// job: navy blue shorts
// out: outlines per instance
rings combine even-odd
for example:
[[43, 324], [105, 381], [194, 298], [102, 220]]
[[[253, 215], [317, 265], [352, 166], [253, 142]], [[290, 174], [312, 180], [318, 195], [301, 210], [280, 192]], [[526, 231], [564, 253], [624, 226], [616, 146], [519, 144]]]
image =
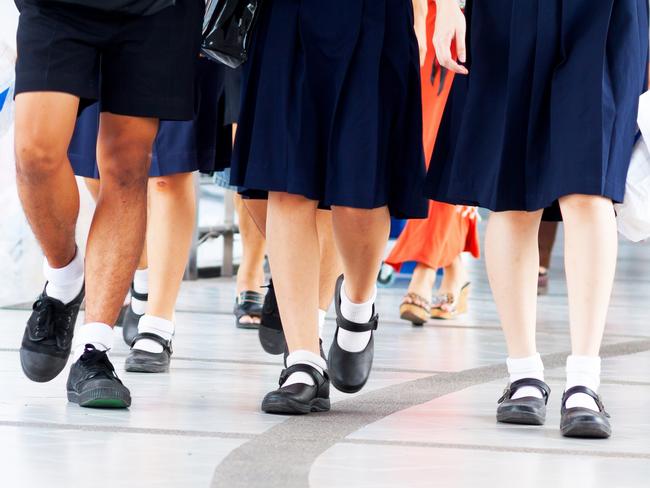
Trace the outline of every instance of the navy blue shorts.
[[[229, 166], [232, 149], [232, 127], [225, 124], [224, 117], [225, 110], [224, 79], [225, 67], [203, 58], [199, 62], [199, 67], [195, 85], [197, 106], [194, 111], [195, 115], [191, 121], [162, 121], [153, 148], [150, 175], [152, 177], [197, 171], [211, 173]], [[100, 109], [99, 104], [95, 103], [84, 110], [79, 117], [68, 153], [75, 175], [92, 178], [100, 178], [96, 160], [96, 147]]]

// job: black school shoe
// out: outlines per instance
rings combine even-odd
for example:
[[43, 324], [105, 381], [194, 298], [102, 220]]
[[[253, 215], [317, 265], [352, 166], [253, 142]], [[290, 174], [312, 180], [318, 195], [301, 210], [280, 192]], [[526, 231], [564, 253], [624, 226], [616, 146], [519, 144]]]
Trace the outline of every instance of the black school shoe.
[[[154, 373], [164, 373], [169, 371], [171, 355], [173, 354], [171, 341], [168, 341], [156, 334], [150, 333], [138, 333], [135, 338], [130, 348], [132, 348], [125, 362], [125, 370], [129, 372]], [[162, 353], [154, 353], [133, 348], [137, 341], [143, 339], [149, 339], [155, 341], [163, 347]]]
[[131, 404], [130, 391], [122, 383], [116, 375], [115, 370], [108, 357], [106, 351], [99, 351], [91, 344], [87, 344], [83, 354], [71, 367], [67, 383], [67, 396], [69, 401], [78, 404], [83, 407], [102, 408], [128, 408]]
[[[546, 407], [551, 391], [550, 387], [543, 381], [533, 378], [523, 378], [512, 383], [507, 386], [502, 396], [498, 401], [497, 416], [497, 422], [504, 423], [531, 425], [544, 425], [546, 418]], [[538, 389], [542, 394], [543, 398], [532, 397], [532, 396], [513, 399], [512, 398], [516, 391], [523, 387], [533, 387]]]
[[268, 286], [268, 290], [264, 300], [258, 334], [260, 342], [264, 350], [269, 354], [278, 355], [283, 353], [287, 347], [274, 288], [272, 279]]
[[27, 322], [20, 350], [20, 359], [22, 368], [26, 376], [31, 380], [37, 382], [46, 382], [55, 378], [64, 369], [70, 354], [74, 330], [80, 307], [84, 299], [85, 292], [84, 287], [72, 302], [65, 304], [58, 300], [47, 296], [45, 289], [33, 305], [33, 311]]
[[[144, 315], [134, 313], [131, 303], [129, 303], [128, 307], [124, 314], [121, 324], [123, 334], [123, 338], [126, 344], [130, 346], [138, 333], [138, 326], [140, 318]], [[131, 285], [131, 297], [141, 301], [148, 301], [148, 294], [137, 293]]]
[[[607, 438], [611, 436], [612, 430], [609, 420], [610, 416], [606, 411], [599, 395], [587, 387], [583, 386], [576, 386], [568, 389], [564, 394], [562, 400], [560, 429], [563, 436], [567, 437], [588, 438]], [[568, 398], [577, 393], [587, 394], [594, 399], [599, 409], [597, 412], [588, 408], [580, 407], [567, 408], [566, 405]]]
[[[374, 353], [374, 331], [378, 326], [378, 315], [374, 314], [370, 321], [362, 324], [351, 322], [344, 318], [341, 313], [340, 307], [343, 276], [339, 276], [336, 286], [335, 297], [336, 319], [337, 327], [333, 342], [329, 351], [328, 363], [332, 385], [340, 391], [347, 393], [354, 393], [360, 391], [367, 382], [372, 368]], [[371, 331], [371, 337], [365, 349], [360, 352], [347, 352], [338, 345], [338, 336], [339, 328], [354, 332], [364, 332]]]
[[[329, 378], [326, 370], [322, 376], [313, 366], [305, 364], [295, 364], [282, 371], [279, 382], [280, 388], [267, 394], [263, 400], [261, 408], [264, 412], [272, 414], [307, 414], [313, 412], [325, 412], [330, 410], [329, 387]], [[315, 384], [313, 386], [299, 383], [282, 387], [291, 374], [296, 372], [304, 372], [311, 376]]]

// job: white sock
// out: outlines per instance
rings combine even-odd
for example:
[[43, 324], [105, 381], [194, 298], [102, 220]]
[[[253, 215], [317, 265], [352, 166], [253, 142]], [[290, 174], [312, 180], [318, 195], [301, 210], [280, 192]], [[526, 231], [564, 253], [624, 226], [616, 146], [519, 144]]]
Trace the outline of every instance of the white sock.
[[[367, 323], [372, 317], [377, 293], [376, 286], [372, 295], [368, 301], [360, 304], [354, 303], [349, 299], [345, 289], [345, 280], [341, 289], [341, 302], [340, 306], [343, 317], [348, 320], [357, 323]], [[372, 331], [358, 332], [353, 332], [342, 329], [338, 329], [338, 344], [343, 350], [354, 353], [363, 351], [370, 340]]]
[[[315, 354], [309, 351], [303, 350], [298, 350], [291, 353], [287, 356], [286, 362], [287, 368], [296, 364], [306, 364], [312, 366], [322, 375], [327, 367], [325, 360], [318, 354]], [[315, 384], [313, 379], [309, 374], [302, 372], [292, 373], [281, 387], [285, 387], [295, 384], [304, 384], [312, 386]]]
[[[574, 386], [585, 386], [597, 393], [600, 385], [601, 359], [597, 356], [582, 356], [570, 355], [567, 359], [566, 366], [567, 382], [565, 391]], [[583, 407], [599, 411], [597, 404], [593, 398], [583, 393], [577, 393], [569, 397], [566, 404], [567, 408]]]
[[113, 338], [114, 336], [112, 327], [103, 323], [96, 322], [92, 323], [84, 324], [75, 331], [74, 344], [74, 361], [78, 360], [84, 352], [85, 344], [92, 344], [96, 349], [104, 351], [110, 350], [113, 345]]
[[76, 254], [70, 263], [62, 268], [52, 268], [46, 259], [44, 259], [43, 266], [43, 272], [47, 281], [46, 290], [47, 296], [58, 300], [66, 304], [70, 302], [79, 295], [84, 283], [84, 260], [78, 248]]
[[[168, 342], [172, 339], [174, 332], [174, 323], [168, 320], [150, 315], [146, 314], [140, 318], [138, 326], [138, 333], [152, 333], [158, 335]], [[162, 345], [150, 339], [141, 339], [134, 344], [133, 349], [136, 349], [153, 353], [161, 353], [163, 349]]]
[[[134, 275], [133, 284], [134, 291], [139, 294], [148, 294], [148, 268], [143, 269], [137, 269]], [[131, 297], [131, 306], [134, 312], [138, 315], [142, 315], [146, 313], [147, 301], [136, 299], [138, 298]]]
[[[507, 358], [507, 366], [509, 374], [509, 379], [510, 383], [526, 378], [533, 378], [544, 382], [544, 367], [539, 352], [531, 356], [523, 358]], [[513, 394], [512, 399], [517, 399], [525, 397], [530, 397], [543, 398], [542, 392], [534, 387], [526, 386], [519, 389]]]
[[327, 312], [326, 310], [319, 309], [318, 312], [318, 320], [319, 334], [319, 338], [323, 338], [325, 320]]

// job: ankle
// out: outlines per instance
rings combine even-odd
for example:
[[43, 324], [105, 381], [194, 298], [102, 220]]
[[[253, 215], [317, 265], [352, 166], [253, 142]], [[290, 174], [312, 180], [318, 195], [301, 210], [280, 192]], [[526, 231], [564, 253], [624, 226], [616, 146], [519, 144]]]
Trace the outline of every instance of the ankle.
[[75, 334], [74, 341], [74, 360], [79, 359], [84, 352], [86, 344], [92, 344], [97, 350], [106, 351], [110, 350], [113, 345], [113, 328], [108, 324], [97, 322], [85, 324], [78, 328]]
[[[538, 352], [530, 356], [521, 358], [506, 358], [510, 384], [525, 378], [532, 378], [540, 381], [544, 381], [544, 365]], [[519, 389], [513, 394], [512, 398], [515, 399], [526, 397], [531, 397], [542, 398], [542, 394], [537, 388], [526, 386]]]

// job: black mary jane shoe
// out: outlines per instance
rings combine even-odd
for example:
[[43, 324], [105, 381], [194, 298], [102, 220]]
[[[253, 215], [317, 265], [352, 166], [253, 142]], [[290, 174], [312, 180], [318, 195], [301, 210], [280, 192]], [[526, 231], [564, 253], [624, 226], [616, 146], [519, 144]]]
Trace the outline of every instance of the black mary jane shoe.
[[[136, 335], [131, 345], [132, 349], [125, 361], [125, 370], [128, 372], [153, 373], [164, 373], [169, 371], [171, 355], [173, 353], [171, 341], [166, 340], [156, 334], [144, 332]], [[149, 339], [155, 341], [163, 347], [163, 351], [159, 353], [154, 353], [132, 348], [140, 339]]]
[[[565, 391], [562, 401], [560, 430], [563, 436], [567, 437], [588, 438], [607, 438], [611, 436], [612, 429], [609, 420], [610, 416], [606, 411], [600, 397], [597, 393], [585, 386], [575, 386]], [[566, 403], [569, 397], [578, 393], [583, 393], [593, 398], [599, 408], [598, 412], [588, 408], [582, 407], [567, 408]]]
[[260, 343], [265, 352], [269, 354], [276, 355], [282, 354], [286, 350], [287, 346], [283, 329], [276, 297], [272, 280], [271, 280], [268, 286], [268, 290], [264, 300], [258, 334]]
[[[136, 314], [134, 311], [130, 302], [127, 309], [123, 315], [120, 324], [122, 327], [123, 338], [126, 344], [130, 346], [138, 333], [138, 329], [139, 321], [143, 314]], [[136, 292], [133, 286], [132, 286], [130, 291], [132, 299], [136, 299], [142, 302], [148, 302], [148, 294], [140, 293]]]
[[[378, 315], [374, 314], [369, 322], [360, 324], [349, 321], [343, 317], [340, 309], [341, 295], [341, 289], [343, 281], [343, 275], [337, 280], [335, 295], [336, 321], [337, 327], [333, 342], [329, 350], [328, 363], [332, 385], [340, 391], [347, 393], [355, 393], [361, 390], [368, 380], [372, 368], [374, 353], [374, 331], [378, 326]], [[338, 345], [338, 336], [339, 328], [354, 332], [371, 332], [371, 337], [365, 349], [359, 352], [347, 352]]]
[[248, 317], [252, 319], [261, 319], [262, 311], [262, 307], [264, 300], [264, 295], [255, 291], [242, 291], [236, 299], [234, 308], [235, 322], [237, 328], [246, 329], [256, 329], [259, 327], [259, 323], [251, 322], [245, 322], [241, 319]]
[[[504, 423], [530, 425], [544, 425], [546, 418], [546, 407], [551, 391], [549, 386], [543, 381], [533, 378], [523, 378], [512, 383], [507, 386], [502, 396], [498, 401], [497, 416], [497, 422]], [[511, 398], [521, 387], [533, 387], [538, 389], [542, 394], [543, 398], [539, 398], [531, 396], [514, 399]]]
[[[264, 412], [272, 414], [307, 414], [313, 412], [325, 412], [330, 410], [329, 388], [330, 382], [326, 370], [322, 376], [313, 366], [305, 364], [295, 364], [282, 371], [279, 382], [280, 388], [267, 394], [263, 400], [261, 408]], [[297, 383], [285, 387], [281, 386], [286, 382], [290, 375], [297, 372], [303, 372], [312, 376], [315, 386]]]

